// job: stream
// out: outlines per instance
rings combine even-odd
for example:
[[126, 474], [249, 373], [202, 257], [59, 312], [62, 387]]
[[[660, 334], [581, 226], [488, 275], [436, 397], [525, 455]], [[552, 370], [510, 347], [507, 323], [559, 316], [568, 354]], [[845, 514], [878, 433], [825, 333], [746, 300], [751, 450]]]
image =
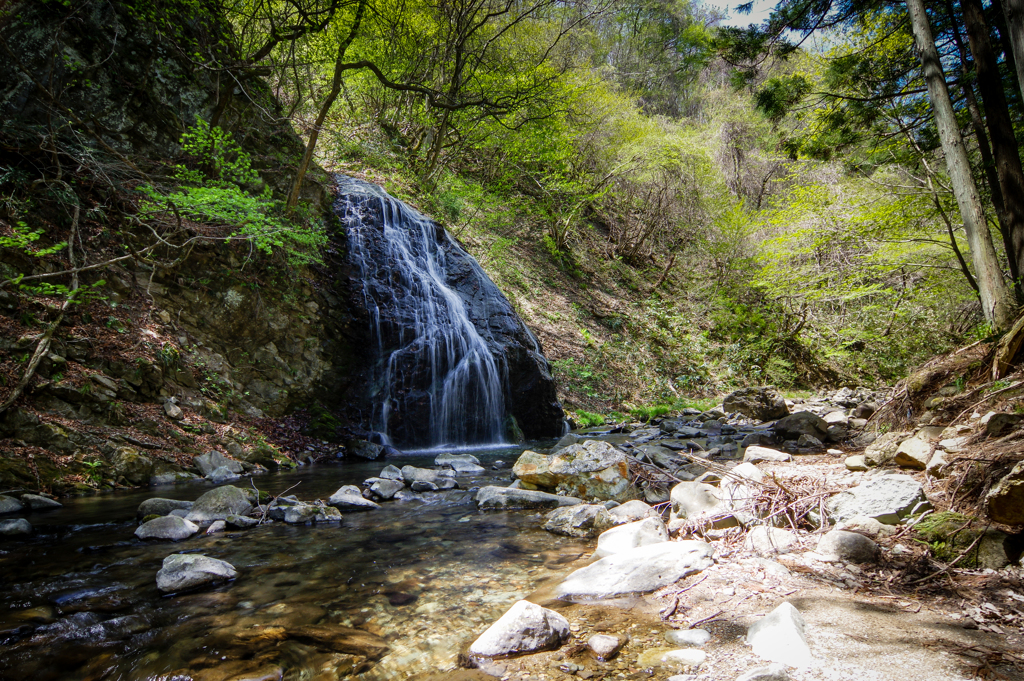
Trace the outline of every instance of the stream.
[[[342, 524], [299, 526], [277, 523], [177, 542], [144, 542], [134, 538], [137, 505], [151, 496], [193, 500], [213, 486], [198, 484], [63, 500], [64, 508], [30, 515], [37, 534], [29, 540], [3, 543], [0, 558], [4, 587], [0, 596], [0, 678], [21, 680], [158, 679], [333, 679], [355, 674], [361, 679], [402, 679], [455, 669], [460, 652], [513, 603], [568, 570], [566, 565], [589, 551], [589, 542], [546, 533], [533, 512], [479, 513], [469, 489], [488, 484], [509, 484], [510, 470], [491, 470], [494, 461], [514, 462], [524, 447], [472, 450], [486, 470], [480, 475], [458, 477], [461, 490], [418, 494], [412, 500], [384, 502], [379, 510], [345, 513]], [[434, 451], [378, 462], [318, 465], [252, 478], [258, 489], [275, 494], [288, 490], [302, 500], [325, 499], [343, 484], [359, 484], [389, 463], [433, 468]], [[155, 575], [166, 555], [192, 551], [227, 561], [237, 568], [240, 576], [231, 583], [182, 595], [164, 596], [156, 589]], [[274, 637], [274, 627], [294, 628], [312, 625], [356, 628], [385, 638], [390, 649], [377, 663], [291, 638]]]

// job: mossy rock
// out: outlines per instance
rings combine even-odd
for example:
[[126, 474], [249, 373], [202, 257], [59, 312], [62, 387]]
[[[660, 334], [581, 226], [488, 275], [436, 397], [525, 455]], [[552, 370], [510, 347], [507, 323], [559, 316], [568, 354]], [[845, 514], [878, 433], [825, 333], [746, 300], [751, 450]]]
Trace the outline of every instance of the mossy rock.
[[143, 524], [152, 520], [162, 517], [158, 514], [148, 514], [142, 518], [140, 524]]

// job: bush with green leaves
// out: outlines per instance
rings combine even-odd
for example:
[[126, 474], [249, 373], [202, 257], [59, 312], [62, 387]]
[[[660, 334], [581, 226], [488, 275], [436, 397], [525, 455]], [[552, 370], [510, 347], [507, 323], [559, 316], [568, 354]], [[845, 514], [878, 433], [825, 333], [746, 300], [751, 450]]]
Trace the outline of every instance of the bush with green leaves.
[[169, 187], [143, 185], [139, 189], [145, 197], [139, 210], [143, 219], [170, 215], [203, 223], [209, 223], [235, 229], [227, 239], [246, 241], [255, 249], [267, 255], [282, 253], [293, 266], [321, 262], [320, 250], [326, 241], [325, 228], [318, 218], [300, 213], [286, 214], [283, 202], [274, 199], [270, 187], [263, 182], [251, 164], [251, 158], [233, 139], [231, 134], [200, 119], [182, 135], [181, 143], [188, 162], [176, 165], [173, 177], [175, 184]]

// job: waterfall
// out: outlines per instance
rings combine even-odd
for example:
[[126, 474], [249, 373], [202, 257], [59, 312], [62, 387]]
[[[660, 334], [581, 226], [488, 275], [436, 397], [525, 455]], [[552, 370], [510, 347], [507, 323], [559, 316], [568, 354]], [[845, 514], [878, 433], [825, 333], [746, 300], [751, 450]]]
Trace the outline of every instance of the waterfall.
[[[344, 176], [336, 176], [340, 193], [334, 210], [346, 228], [350, 260], [359, 276], [363, 303], [370, 316], [373, 364], [369, 371], [373, 427], [400, 446], [429, 446], [504, 443], [507, 368], [500, 344], [493, 336], [491, 319], [514, 313], [506, 300], [471, 256], [439, 225], [372, 184]], [[536, 340], [515, 317], [533, 343], [533, 350], [540, 355]]]

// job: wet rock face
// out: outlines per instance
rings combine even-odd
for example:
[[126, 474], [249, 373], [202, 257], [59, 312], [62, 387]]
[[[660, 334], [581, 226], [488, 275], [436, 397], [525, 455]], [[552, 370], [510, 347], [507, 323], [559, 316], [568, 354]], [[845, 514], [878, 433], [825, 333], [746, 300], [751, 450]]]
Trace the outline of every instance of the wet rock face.
[[339, 195], [334, 210], [347, 228], [353, 271], [353, 303], [364, 309], [376, 338], [368, 345], [370, 399], [375, 406], [373, 427], [383, 430], [399, 445], [490, 442], [509, 437], [506, 416], [513, 415], [524, 436], [531, 439], [561, 435], [564, 417], [548, 365], [539, 345], [505, 297], [474, 260], [437, 224], [371, 185], [338, 175]]

